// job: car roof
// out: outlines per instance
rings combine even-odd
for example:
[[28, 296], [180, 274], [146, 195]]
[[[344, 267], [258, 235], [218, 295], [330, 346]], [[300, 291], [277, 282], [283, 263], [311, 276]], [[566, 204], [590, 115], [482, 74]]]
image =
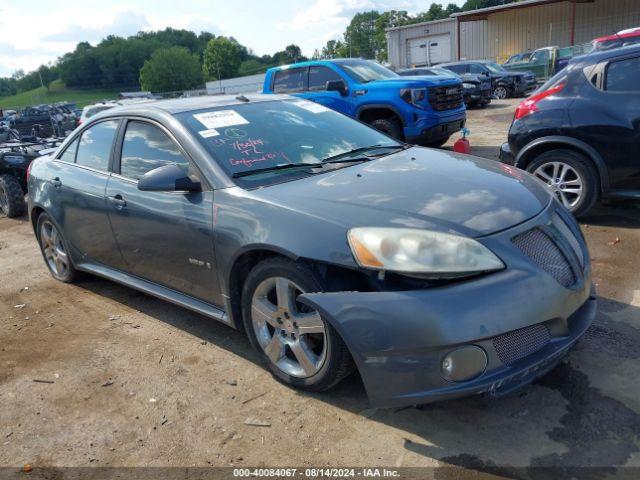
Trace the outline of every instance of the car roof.
[[620, 56], [625, 56], [631, 54], [635, 54], [640, 53], [640, 44], [636, 44], [609, 50], [598, 51], [591, 53], [574, 57], [571, 61], [572, 64], [579, 63], [595, 64], [601, 61]]
[[273, 67], [269, 69], [274, 71], [292, 68], [300, 68], [312, 66], [324, 65], [349, 63], [350, 62], [371, 62], [378, 63], [372, 60], [361, 58], [335, 58], [337, 59], [315, 60], [311, 60], [290, 64]]
[[616, 40], [635, 37], [640, 36], [640, 28], [631, 29], [623, 30], [615, 34], [610, 35], [601, 37], [595, 39], [594, 42], [599, 42], [611, 40]]
[[173, 99], [161, 100], [139, 103], [127, 104], [115, 107], [108, 111], [112, 114], [139, 114], [151, 111], [164, 112], [171, 114], [175, 114], [190, 111], [229, 106], [242, 105], [248, 103], [256, 103], [292, 99], [290, 95], [266, 94], [245, 94], [241, 95], [216, 95]]

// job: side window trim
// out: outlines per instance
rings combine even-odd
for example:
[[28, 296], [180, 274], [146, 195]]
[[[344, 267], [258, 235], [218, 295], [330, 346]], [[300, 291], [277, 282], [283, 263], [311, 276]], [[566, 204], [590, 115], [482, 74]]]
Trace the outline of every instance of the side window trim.
[[128, 124], [132, 122], [144, 123], [157, 128], [166, 135], [169, 139], [177, 148], [197, 174], [203, 186], [203, 190], [214, 190], [204, 175], [202, 170], [171, 132], [163, 125], [158, 122], [148, 118], [142, 117], [131, 116], [124, 119], [121, 124], [120, 129], [116, 137], [114, 152], [114, 160], [111, 173], [120, 178], [137, 184], [137, 180], [121, 175], [120, 171], [120, 167], [124, 138]]

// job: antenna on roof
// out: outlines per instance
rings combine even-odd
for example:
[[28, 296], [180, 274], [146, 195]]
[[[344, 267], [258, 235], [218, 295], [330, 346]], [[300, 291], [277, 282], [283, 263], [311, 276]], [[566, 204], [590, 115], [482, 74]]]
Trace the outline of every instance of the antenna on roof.
[[238, 101], [246, 102], [250, 102], [250, 101], [247, 97], [243, 95], [240, 95], [235, 97]]

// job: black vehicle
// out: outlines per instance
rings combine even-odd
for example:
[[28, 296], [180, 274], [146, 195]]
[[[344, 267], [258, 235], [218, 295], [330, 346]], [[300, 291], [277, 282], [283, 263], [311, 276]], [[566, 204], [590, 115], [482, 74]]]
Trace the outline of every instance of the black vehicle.
[[601, 197], [624, 198], [640, 198], [640, 162], [637, 157], [640, 147], [640, 46], [632, 46], [575, 58], [565, 69], [554, 76], [533, 95], [518, 106], [509, 133], [508, 142], [502, 145], [500, 155], [501, 161], [529, 171], [544, 181], [566, 207], [577, 216], [586, 214]]
[[524, 96], [535, 89], [536, 85], [535, 75], [531, 72], [514, 72], [506, 70], [503, 66], [491, 61], [463, 61], [452, 63], [438, 65], [459, 75], [470, 73], [489, 77], [491, 80], [494, 98], [501, 99]]
[[32, 161], [39, 156], [51, 153], [62, 140], [45, 141], [32, 137], [20, 137], [18, 132], [7, 127], [0, 127], [0, 214], [13, 218], [26, 214], [26, 205], [24, 198], [27, 191], [27, 170]]
[[27, 136], [36, 134], [38, 137], [65, 136], [77, 126], [77, 117], [68, 108], [59, 106], [45, 105], [26, 107], [23, 112], [13, 117], [10, 122], [11, 128], [17, 130], [21, 136]]
[[485, 76], [468, 73], [458, 75], [449, 70], [439, 67], [420, 67], [416, 68], [400, 70], [396, 72], [402, 76], [436, 76], [451, 75], [463, 81], [463, 96], [464, 102], [467, 107], [484, 107], [491, 103], [492, 95], [491, 82]]

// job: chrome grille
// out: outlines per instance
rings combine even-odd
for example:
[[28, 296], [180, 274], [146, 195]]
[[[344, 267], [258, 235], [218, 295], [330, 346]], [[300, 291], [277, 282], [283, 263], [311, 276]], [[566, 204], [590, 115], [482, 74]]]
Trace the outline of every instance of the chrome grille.
[[571, 267], [569, 262], [563, 253], [550, 237], [540, 229], [534, 228], [518, 235], [512, 238], [512, 242], [539, 267], [550, 275], [563, 286], [568, 287], [572, 286], [576, 281], [575, 275]]
[[492, 343], [500, 360], [504, 365], [509, 365], [538, 351], [548, 344], [550, 340], [550, 334], [548, 329], [545, 325], [538, 324], [509, 332], [493, 338]]

